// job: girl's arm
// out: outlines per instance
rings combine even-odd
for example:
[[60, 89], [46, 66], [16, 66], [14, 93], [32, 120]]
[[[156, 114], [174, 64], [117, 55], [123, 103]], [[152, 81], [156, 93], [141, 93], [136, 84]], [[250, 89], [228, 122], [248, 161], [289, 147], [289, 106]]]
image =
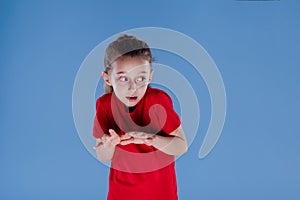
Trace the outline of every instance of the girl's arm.
[[165, 136], [155, 135], [155, 136], [152, 140], [152, 146], [153, 146], [158, 149], [167, 154], [172, 155], [178, 156], [184, 154], [188, 149], [188, 147], [184, 132], [182, 126], [180, 125], [177, 129], [172, 132], [167, 136]]
[[122, 145], [126, 145], [131, 143], [138, 144], [146, 144], [150, 146], [153, 146], [163, 152], [170, 155], [174, 155], [178, 156], [184, 154], [187, 150], [188, 148], [187, 143], [184, 132], [181, 125], [179, 127], [168, 135], [166, 136], [155, 135], [142, 132], [129, 132], [122, 136], [121, 135], [121, 140], [120, 144]]

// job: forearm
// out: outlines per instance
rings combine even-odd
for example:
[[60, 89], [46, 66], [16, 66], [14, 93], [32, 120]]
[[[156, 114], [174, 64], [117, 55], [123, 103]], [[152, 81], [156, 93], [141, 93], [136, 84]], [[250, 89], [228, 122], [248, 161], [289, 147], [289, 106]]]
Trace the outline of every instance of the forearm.
[[152, 144], [154, 147], [167, 154], [172, 155], [178, 156], [184, 154], [187, 150], [187, 146], [185, 141], [178, 137], [174, 136], [161, 136], [157, 135], [154, 140]]
[[186, 140], [182, 129], [181, 126], [176, 130], [174, 131], [173, 135], [168, 136], [164, 136], [156, 135], [152, 143], [152, 146], [167, 154], [172, 155], [178, 156], [184, 154], [187, 150], [188, 148]]

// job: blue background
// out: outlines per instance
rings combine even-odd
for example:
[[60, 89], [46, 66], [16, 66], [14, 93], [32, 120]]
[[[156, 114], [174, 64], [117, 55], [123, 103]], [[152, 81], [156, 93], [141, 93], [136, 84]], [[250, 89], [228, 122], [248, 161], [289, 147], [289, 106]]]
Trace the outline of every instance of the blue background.
[[[202, 160], [198, 160], [198, 154], [209, 120], [209, 102], [207, 91], [203, 93], [201, 107], [203, 119], [197, 136], [187, 153], [178, 160], [176, 164], [180, 199], [230, 199], [235, 200], [300, 199], [300, 144], [299, 128], [300, 96], [299, 78], [300, 72], [299, 48], [300, 22], [299, 1], [194, 1], [184, 2], [157, 1], [0, 1], [0, 115], [1, 125], [0, 148], [1, 162], [0, 169], [0, 199], [96, 199], [105, 199], [107, 191], [108, 168], [99, 162], [86, 151], [78, 136], [72, 117], [72, 90], [77, 71], [84, 59], [92, 49], [102, 41], [114, 34], [133, 28], [149, 26], [165, 27], [179, 31], [195, 39], [207, 50], [217, 65], [222, 75], [227, 94], [227, 115], [225, 124], [220, 140], [209, 156]], [[193, 77], [192, 68], [185, 68], [184, 72]]]

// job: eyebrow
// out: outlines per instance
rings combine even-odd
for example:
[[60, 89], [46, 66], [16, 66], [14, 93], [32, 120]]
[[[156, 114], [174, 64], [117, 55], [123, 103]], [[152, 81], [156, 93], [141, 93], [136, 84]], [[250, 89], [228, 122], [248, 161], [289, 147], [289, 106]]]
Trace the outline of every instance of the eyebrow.
[[[115, 74], [126, 74], [126, 72], [122, 71], [120, 71]], [[144, 73], [144, 74], [148, 73], [145, 71], [143, 71], [138, 74], [140, 74]]]

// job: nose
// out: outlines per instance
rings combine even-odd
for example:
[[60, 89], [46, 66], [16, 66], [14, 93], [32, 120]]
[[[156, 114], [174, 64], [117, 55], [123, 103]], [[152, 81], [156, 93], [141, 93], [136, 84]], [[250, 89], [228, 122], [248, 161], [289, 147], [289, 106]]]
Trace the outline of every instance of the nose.
[[134, 81], [130, 81], [129, 84], [129, 88], [127, 89], [135, 91], [137, 89], [137, 85]]

